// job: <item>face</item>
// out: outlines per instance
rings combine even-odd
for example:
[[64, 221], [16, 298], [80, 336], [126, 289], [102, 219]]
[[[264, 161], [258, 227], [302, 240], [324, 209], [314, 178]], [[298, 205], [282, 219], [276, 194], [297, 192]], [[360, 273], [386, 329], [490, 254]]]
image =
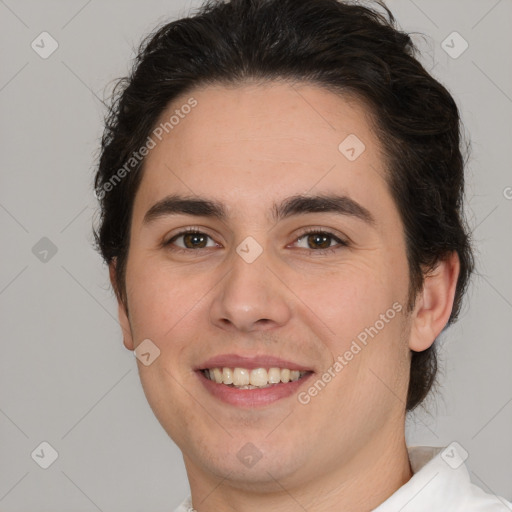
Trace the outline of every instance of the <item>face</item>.
[[[284, 487], [308, 482], [313, 476], [333, 474], [356, 463], [358, 457], [394, 442], [403, 427], [409, 368], [409, 319], [405, 314], [409, 282], [403, 227], [386, 182], [383, 156], [363, 105], [312, 85], [292, 85], [274, 82], [266, 85], [212, 86], [192, 91], [197, 105], [156, 144], [146, 159], [143, 178], [134, 203], [126, 277], [129, 317], [120, 309], [127, 349], [134, 350], [147, 338], [160, 355], [147, 366], [136, 360], [145, 395], [158, 420], [183, 452], [190, 478], [228, 478], [232, 484], [261, 490], [279, 481]], [[288, 369], [307, 373], [292, 382], [282, 382], [260, 389], [241, 389], [208, 380], [200, 370], [218, 368], [228, 383], [230, 372], [221, 368], [231, 368], [239, 379], [275, 378], [286, 381]], [[190, 96], [175, 101], [161, 117], [166, 121]], [[180, 195], [197, 202], [187, 204], [163, 200]], [[214, 202], [221, 212], [200, 206], [203, 200]], [[311, 201], [291, 200], [295, 196], [308, 196]], [[282, 368], [264, 373], [256, 368]]]

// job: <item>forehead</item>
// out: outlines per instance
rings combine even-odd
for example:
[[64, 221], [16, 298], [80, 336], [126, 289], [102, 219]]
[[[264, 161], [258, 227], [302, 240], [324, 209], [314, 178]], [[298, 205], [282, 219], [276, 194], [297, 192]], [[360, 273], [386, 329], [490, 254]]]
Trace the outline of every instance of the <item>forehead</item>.
[[[336, 191], [362, 197], [368, 194], [368, 184], [372, 181], [376, 196], [385, 185], [382, 159], [379, 143], [371, 128], [369, 112], [365, 105], [349, 96], [341, 96], [314, 85], [271, 82], [267, 84], [250, 84], [234, 87], [219, 85], [196, 89], [176, 99], [162, 114], [157, 124], [160, 128], [174, 116], [172, 127], [163, 133], [146, 158], [143, 178], [136, 203], [153, 203], [171, 190], [174, 192], [207, 196], [248, 209], [252, 206], [259, 207], [272, 197], [276, 199], [292, 193], [327, 192]], [[196, 103], [192, 109], [182, 106]]]
[[[167, 142], [178, 158], [185, 156], [195, 162], [212, 157], [211, 150], [216, 150], [213, 156], [220, 157], [232, 154], [234, 145], [240, 148], [239, 153], [250, 149], [249, 157], [258, 157], [258, 150], [262, 151], [261, 157], [287, 157], [293, 160], [290, 150], [298, 151], [297, 160], [318, 162], [318, 152], [327, 151], [327, 155], [338, 157], [340, 137], [353, 133], [373, 146], [377, 141], [369, 126], [369, 109], [361, 102], [350, 96], [337, 94], [311, 84], [292, 84], [281, 82], [273, 82], [264, 84], [248, 84], [235, 86], [213, 85], [195, 90], [175, 100], [160, 117], [159, 124], [165, 123], [173, 113], [182, 109], [192, 96], [198, 104], [173, 128], [160, 146], [163, 150]], [[160, 151], [153, 151], [148, 160], [157, 156]], [[172, 144], [178, 137], [180, 143]], [[313, 146], [317, 149], [311, 154]]]

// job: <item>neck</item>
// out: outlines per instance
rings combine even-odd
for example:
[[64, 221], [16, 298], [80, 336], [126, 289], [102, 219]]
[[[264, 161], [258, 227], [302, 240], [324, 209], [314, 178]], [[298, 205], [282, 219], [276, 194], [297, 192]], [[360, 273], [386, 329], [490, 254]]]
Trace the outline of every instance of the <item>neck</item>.
[[311, 474], [305, 486], [303, 480], [296, 487], [289, 484], [285, 487], [269, 476], [268, 492], [255, 491], [248, 485], [242, 486], [229, 480], [229, 475], [223, 478], [215, 478], [209, 473], [204, 473], [184, 455], [184, 459], [190, 484], [193, 507], [198, 512], [258, 512], [262, 510], [286, 512], [295, 512], [297, 507], [313, 512], [333, 512], [341, 510], [345, 512], [369, 512], [381, 504], [413, 476], [408, 456], [404, 432], [399, 436], [375, 439], [365, 444], [361, 450], [348, 462], [322, 474]]

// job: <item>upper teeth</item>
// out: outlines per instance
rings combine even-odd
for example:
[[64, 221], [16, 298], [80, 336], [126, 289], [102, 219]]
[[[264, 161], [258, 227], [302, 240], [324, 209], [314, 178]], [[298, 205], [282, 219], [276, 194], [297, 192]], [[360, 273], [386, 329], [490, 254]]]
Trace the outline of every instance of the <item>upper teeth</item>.
[[277, 368], [276, 367], [267, 369], [263, 368], [252, 369], [252, 370], [236, 367], [234, 368], [224, 367], [222, 368], [213, 368], [205, 371], [206, 376], [217, 383], [222, 383], [227, 385], [242, 386], [249, 386], [263, 387], [281, 382], [285, 383], [297, 380], [308, 372], [302, 371]]

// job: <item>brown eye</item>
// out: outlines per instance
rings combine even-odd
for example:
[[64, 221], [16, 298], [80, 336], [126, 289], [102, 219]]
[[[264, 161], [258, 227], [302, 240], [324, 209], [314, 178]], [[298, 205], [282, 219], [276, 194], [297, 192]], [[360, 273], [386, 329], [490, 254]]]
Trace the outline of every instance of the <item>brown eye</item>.
[[189, 233], [182, 235], [185, 247], [193, 249], [196, 248], [204, 248], [208, 237], [201, 233]]
[[[182, 250], [191, 250], [204, 249], [216, 246], [210, 236], [197, 230], [189, 229], [188, 230], [180, 232], [164, 243], [165, 246], [177, 251]], [[209, 239], [213, 242], [208, 245]]]
[[[332, 233], [320, 230], [310, 230], [303, 233], [297, 240], [298, 246], [304, 249], [321, 254], [327, 251], [332, 252], [342, 246], [348, 246], [348, 243], [338, 237]], [[333, 240], [336, 244], [332, 244]]]
[[331, 241], [333, 237], [327, 234], [316, 233], [307, 235], [307, 241], [310, 248], [316, 248], [325, 249], [330, 247]]

